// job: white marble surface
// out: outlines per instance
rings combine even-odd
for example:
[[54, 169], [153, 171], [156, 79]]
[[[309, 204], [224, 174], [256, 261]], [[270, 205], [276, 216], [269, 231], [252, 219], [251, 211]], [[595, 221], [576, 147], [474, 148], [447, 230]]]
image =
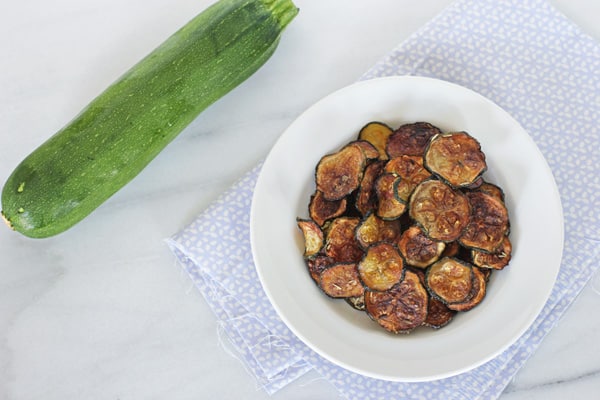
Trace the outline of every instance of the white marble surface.
[[[0, 399], [265, 399], [270, 397], [257, 388], [242, 366], [220, 342], [214, 316], [175, 261], [162, 240], [183, 227], [244, 172], [265, 156], [282, 130], [309, 105], [326, 94], [358, 79], [372, 64], [446, 6], [449, 0], [380, 0], [353, 2], [342, 0], [296, 0], [301, 12], [289, 27], [275, 55], [256, 75], [200, 116], [143, 173], [78, 226], [54, 238], [36, 241], [0, 228]], [[0, 176], [2, 182], [25, 155], [73, 117], [79, 110], [125, 70], [208, 4], [211, 0], [53, 0], [3, 1], [0, 13]], [[600, 276], [596, 276], [500, 398], [508, 400], [582, 398], [597, 398], [600, 387], [600, 362], [596, 344], [600, 333]], [[553, 4], [594, 37], [600, 41], [600, 4], [592, 0], [551, 0]], [[311, 373], [299, 383], [278, 392], [273, 399], [336, 399], [335, 389]]]

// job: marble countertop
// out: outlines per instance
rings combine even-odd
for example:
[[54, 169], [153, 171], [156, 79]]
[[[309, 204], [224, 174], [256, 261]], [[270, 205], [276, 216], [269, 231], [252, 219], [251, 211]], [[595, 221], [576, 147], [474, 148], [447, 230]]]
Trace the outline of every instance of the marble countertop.
[[[450, 0], [386, 0], [363, 2], [295, 0], [302, 11], [286, 31], [278, 50], [265, 66], [233, 92], [204, 112], [135, 179], [76, 227], [59, 236], [42, 240], [30, 240], [6, 229], [0, 229], [0, 399], [266, 399], [270, 397], [258, 387], [221, 339], [213, 314], [165, 245], [164, 239], [179, 231], [235, 180], [265, 156], [279, 135], [304, 109], [328, 93], [353, 82], [386, 53], [443, 9]], [[22, 158], [67, 122], [112, 81], [208, 4], [211, 0], [51, 1], [32, 0], [4, 4], [0, 19], [0, 178], [3, 182]], [[595, 276], [559, 323], [501, 396], [502, 400], [582, 398], [595, 398], [600, 387], [600, 360], [595, 349], [600, 332], [600, 276]], [[554, 5], [594, 38], [600, 41], [600, 4], [591, 0], [550, 0]], [[332, 385], [310, 373], [301, 381], [274, 394], [273, 399], [334, 399], [339, 397]]]

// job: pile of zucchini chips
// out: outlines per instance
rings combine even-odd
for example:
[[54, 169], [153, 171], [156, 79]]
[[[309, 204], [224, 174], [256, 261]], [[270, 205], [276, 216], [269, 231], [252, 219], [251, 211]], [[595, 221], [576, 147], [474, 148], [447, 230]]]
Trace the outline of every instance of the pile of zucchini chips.
[[327, 296], [347, 301], [353, 308], [365, 313], [386, 330], [393, 333], [408, 333], [418, 327], [425, 326], [437, 329], [447, 325], [457, 313], [469, 311], [483, 301], [492, 271], [504, 269], [510, 261], [512, 248], [509, 238], [509, 219], [502, 188], [483, 179], [483, 174], [487, 169], [486, 159], [479, 142], [467, 132], [444, 132], [428, 122], [407, 123], [394, 130], [384, 123], [375, 121], [367, 124], [360, 130], [358, 137], [335, 152], [322, 157], [315, 168], [316, 189], [308, 202], [308, 218], [297, 218], [297, 223], [304, 240], [304, 260], [311, 278]]

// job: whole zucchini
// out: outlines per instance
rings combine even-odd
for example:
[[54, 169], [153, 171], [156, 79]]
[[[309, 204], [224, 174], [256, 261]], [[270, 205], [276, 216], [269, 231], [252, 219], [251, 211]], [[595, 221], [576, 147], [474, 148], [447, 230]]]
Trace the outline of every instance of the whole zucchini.
[[59, 234], [79, 222], [132, 179], [203, 110], [241, 83], [265, 63], [275, 50], [282, 31], [299, 11], [291, 0], [220, 0], [194, 18], [128, 71], [89, 104], [80, 114], [23, 160], [9, 177], [2, 191], [2, 217], [13, 229], [29, 237], [42, 238]]

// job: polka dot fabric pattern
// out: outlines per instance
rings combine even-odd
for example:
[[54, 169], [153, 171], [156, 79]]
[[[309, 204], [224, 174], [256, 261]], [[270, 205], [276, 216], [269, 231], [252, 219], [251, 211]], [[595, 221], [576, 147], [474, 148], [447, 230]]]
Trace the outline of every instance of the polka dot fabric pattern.
[[334, 384], [346, 399], [493, 399], [498, 397], [597, 270], [600, 251], [600, 169], [600, 65], [600, 45], [547, 3], [540, 0], [458, 0], [401, 44], [365, 74], [362, 79], [394, 75], [419, 75], [446, 80], [469, 88], [489, 98], [512, 115], [533, 138], [552, 170], [560, 192], [565, 222], [565, 242], [560, 271], [551, 295], [541, 313], [522, 337], [496, 358], [471, 371], [441, 380], [418, 383], [387, 382], [352, 373], [323, 359], [298, 340], [278, 318], [262, 289], [253, 265], [250, 246], [249, 219], [253, 188], [260, 170], [260, 165], [248, 173], [187, 227], [166, 241], [214, 311], [224, 332], [251, 373], [267, 392], [272, 393], [313, 369]]

